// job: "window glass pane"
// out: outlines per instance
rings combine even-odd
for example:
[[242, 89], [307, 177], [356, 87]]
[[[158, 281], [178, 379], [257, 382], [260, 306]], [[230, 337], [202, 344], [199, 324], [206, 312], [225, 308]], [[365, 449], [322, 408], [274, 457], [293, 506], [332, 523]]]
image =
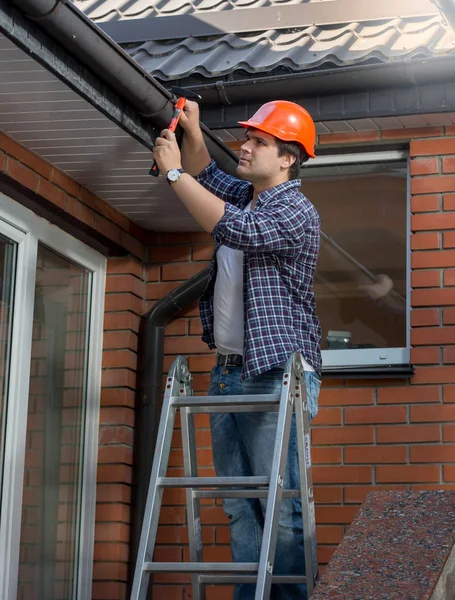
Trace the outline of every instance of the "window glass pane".
[[323, 331], [322, 350], [372, 348], [406, 348], [407, 341], [407, 163], [403, 160], [395, 162], [304, 168], [302, 190], [317, 208], [322, 221], [321, 249], [315, 281], [317, 308]]
[[80, 509], [86, 389], [88, 324], [91, 276], [89, 272], [45, 247], [40, 245], [38, 255], [31, 365], [30, 391], [27, 430], [18, 599], [23, 600], [70, 600], [75, 598], [77, 579]]
[[0, 345], [0, 501], [1, 499], [4, 442], [5, 440], [6, 413], [8, 390], [8, 384], [11, 338], [11, 327], [12, 325], [15, 264], [16, 245], [0, 235]]

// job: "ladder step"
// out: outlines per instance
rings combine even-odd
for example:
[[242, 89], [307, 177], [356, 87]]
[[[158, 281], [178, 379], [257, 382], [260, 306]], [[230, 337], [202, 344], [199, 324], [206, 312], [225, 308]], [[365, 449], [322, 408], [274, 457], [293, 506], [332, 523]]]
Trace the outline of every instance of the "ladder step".
[[215, 563], [193, 562], [188, 563], [174, 562], [145, 562], [143, 570], [147, 572], [162, 572], [185, 573], [257, 573], [258, 569], [258, 563]]
[[[269, 493], [268, 489], [249, 489], [227, 490], [221, 490], [195, 490], [193, 493], [195, 498], [199, 499], [218, 498], [267, 498]], [[300, 498], [300, 490], [283, 490], [283, 498]]]
[[192, 412], [203, 412], [207, 413], [226, 412], [263, 412], [267, 411], [274, 412], [279, 410], [280, 394], [265, 394], [263, 395], [252, 395], [244, 396], [240, 395], [224, 396], [188, 396], [172, 397], [171, 401], [173, 405], [178, 408], [188, 408]]
[[174, 477], [158, 478], [158, 486], [165, 488], [192, 488], [215, 487], [264, 487], [269, 485], [269, 477], [263, 477], [253, 476], [251, 477]]
[[[226, 574], [213, 574], [209, 575], [200, 575], [198, 579], [201, 584], [226, 584], [249, 583], [255, 584], [257, 581], [256, 575]], [[288, 575], [274, 575], [272, 578], [272, 583], [279, 584], [306, 584], [307, 580], [306, 576]]]

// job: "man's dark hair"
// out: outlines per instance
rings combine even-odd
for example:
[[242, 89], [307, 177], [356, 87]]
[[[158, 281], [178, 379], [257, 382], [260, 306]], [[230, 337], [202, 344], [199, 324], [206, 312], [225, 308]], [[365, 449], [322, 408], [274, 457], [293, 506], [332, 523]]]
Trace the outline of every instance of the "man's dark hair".
[[295, 142], [287, 142], [277, 139], [276, 141], [278, 149], [278, 156], [283, 156], [288, 154], [297, 158], [289, 169], [289, 180], [295, 179], [299, 178], [301, 165], [306, 162], [309, 158], [305, 151], [299, 143]]

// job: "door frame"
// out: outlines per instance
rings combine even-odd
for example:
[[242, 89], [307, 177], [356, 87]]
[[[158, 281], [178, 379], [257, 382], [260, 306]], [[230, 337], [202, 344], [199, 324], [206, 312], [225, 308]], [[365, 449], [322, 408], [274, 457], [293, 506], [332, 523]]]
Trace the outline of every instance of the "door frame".
[[82, 496], [77, 582], [77, 600], [85, 600], [91, 597], [95, 522], [96, 485], [103, 329], [106, 265], [106, 258], [94, 250], [0, 192], [0, 233], [16, 243], [16, 271], [13, 307], [8, 392], [5, 402], [6, 427], [5, 431], [3, 480], [0, 510], [0, 599], [5, 600], [16, 600], [17, 595], [26, 434], [27, 424], [35, 288], [38, 244], [40, 243], [91, 272], [91, 290], [90, 315], [88, 324], [87, 391], [84, 430], [84, 447], [81, 479]]

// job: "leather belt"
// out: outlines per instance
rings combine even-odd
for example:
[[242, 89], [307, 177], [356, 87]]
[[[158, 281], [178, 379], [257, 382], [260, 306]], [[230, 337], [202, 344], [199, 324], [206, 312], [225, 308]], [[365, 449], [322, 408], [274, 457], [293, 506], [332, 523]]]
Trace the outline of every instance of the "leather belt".
[[230, 367], [234, 366], [235, 367], [239, 367], [243, 365], [243, 357], [238, 354], [231, 354], [225, 355], [221, 354], [217, 354], [217, 365], [220, 366]]

